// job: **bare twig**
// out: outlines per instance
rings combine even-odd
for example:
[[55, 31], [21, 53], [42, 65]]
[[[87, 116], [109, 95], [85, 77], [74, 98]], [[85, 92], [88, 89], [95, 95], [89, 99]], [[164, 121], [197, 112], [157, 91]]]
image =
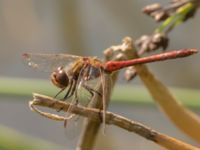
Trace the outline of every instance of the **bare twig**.
[[[176, 139], [160, 133], [138, 122], [130, 120], [126, 118], [116, 114], [110, 112], [106, 112], [106, 123], [110, 125], [115, 125], [130, 132], [133, 132], [143, 137], [168, 149], [180, 150], [200, 150], [200, 149], [191, 145], [185, 143]], [[32, 110], [44, 116], [54, 120], [63, 121], [65, 120], [65, 117], [60, 116], [40, 111], [34, 106], [39, 106], [46, 107], [57, 110], [61, 108], [63, 108], [62, 110], [66, 112], [67, 112], [70, 105], [70, 107], [72, 106], [68, 103], [53, 99], [53, 98], [38, 94], [33, 94], [34, 99], [29, 103]], [[93, 108], [88, 108], [77, 106], [74, 105], [71, 110], [71, 112], [89, 118], [95, 122], [101, 122], [101, 118], [99, 117], [100, 113], [102, 117], [103, 113], [103, 112]]]

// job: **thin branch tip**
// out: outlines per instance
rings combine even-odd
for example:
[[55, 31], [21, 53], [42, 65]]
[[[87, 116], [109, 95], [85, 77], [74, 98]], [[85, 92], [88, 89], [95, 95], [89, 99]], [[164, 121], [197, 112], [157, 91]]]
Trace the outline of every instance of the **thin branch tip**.
[[31, 111], [34, 111], [33, 107], [32, 109], [33, 103], [35, 101], [29, 101], [29, 107]]
[[[38, 93], [32, 93], [34, 100], [38, 98], [39, 97], [43, 96], [45, 95], [42, 95]], [[47, 96], [45, 96], [45, 97], [46, 97]]]
[[38, 97], [42, 96], [38, 93], [32, 93], [33, 99], [33, 100], [37, 100], [38, 98]]

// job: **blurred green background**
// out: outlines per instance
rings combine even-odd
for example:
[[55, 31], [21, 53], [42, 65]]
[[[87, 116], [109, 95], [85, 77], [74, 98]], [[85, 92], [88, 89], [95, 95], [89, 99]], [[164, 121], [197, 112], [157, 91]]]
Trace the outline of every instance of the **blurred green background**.
[[[145, 34], [151, 34], [158, 25], [150, 18], [141, 13], [141, 8], [148, 4], [159, 1], [144, 0], [136, 1], [131, 0], [123, 1], [107, 0], [95, 1], [86, 0], [82, 1], [75, 0], [71, 1], [61, 0], [17, 0], [10, 1], [4, 0], [0, 0], [0, 104], [0, 150], [11, 149], [58, 149], [58, 147], [67, 147], [73, 149], [76, 142], [76, 138], [71, 138], [66, 134], [62, 123], [46, 119], [30, 111], [28, 107], [28, 101], [32, 99], [31, 92], [38, 92], [49, 95], [55, 95], [58, 90], [48, 81], [49, 77], [48, 73], [34, 71], [27, 67], [23, 62], [21, 56], [24, 52], [43, 53], [66, 53], [78, 55], [103, 57], [102, 51], [112, 45], [119, 44], [124, 36], [130, 36], [136, 39]], [[176, 128], [152, 101], [146, 90], [138, 78], [130, 83], [126, 83], [121, 75], [118, 85], [114, 91], [113, 97], [109, 109], [117, 113], [141, 122], [157, 130], [195, 145], [200, 146]], [[183, 103], [187, 105], [196, 112], [200, 114], [200, 98], [199, 94], [200, 82], [200, 70], [199, 63], [200, 55], [198, 54], [187, 58], [150, 64], [148, 66], [160, 80], [168, 86], [173, 87], [172, 90], [180, 99]], [[95, 149], [107, 149], [144, 149], [161, 150], [162, 148], [134, 134], [130, 134], [127, 132], [115, 127], [108, 127], [106, 136], [99, 135]], [[200, 34], [199, 26], [200, 22], [199, 12], [198, 10], [196, 16], [177, 28], [169, 35], [170, 39], [170, 44], [168, 49], [193, 48], [200, 48], [199, 36]], [[17, 144], [21, 144], [25, 147], [17, 147]], [[160, 1], [166, 4], [168, 1]], [[42, 146], [49, 146], [45, 148]]]

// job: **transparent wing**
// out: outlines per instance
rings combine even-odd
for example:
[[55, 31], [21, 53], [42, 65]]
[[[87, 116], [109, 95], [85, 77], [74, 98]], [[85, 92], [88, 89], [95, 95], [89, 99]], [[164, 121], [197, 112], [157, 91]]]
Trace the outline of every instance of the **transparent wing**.
[[[77, 99], [78, 101], [77, 105], [82, 106], [88, 107], [89, 102], [91, 101], [94, 94], [99, 94], [96, 92], [100, 92], [97, 90], [100, 88], [101, 84], [101, 79], [99, 74], [100, 70], [100, 69], [95, 68], [91, 67], [85, 67], [87, 68], [82, 68], [78, 78], [76, 92], [71, 100], [71, 104], [75, 104]], [[68, 120], [66, 128], [66, 133], [68, 137], [75, 137], [80, 134], [80, 130], [79, 130], [82, 124], [83, 118], [79, 116], [75, 115], [72, 119]], [[69, 111], [68, 111], [65, 116], [67, 118], [72, 115], [70, 112], [70, 108], [71, 110], [73, 106], [68, 108]], [[71, 128], [71, 126], [73, 127], [75, 128]], [[72, 130], [77, 129], [74, 131]]]
[[78, 96], [80, 100], [80, 104], [86, 106], [87, 106], [90, 101], [91, 101], [93, 95], [94, 96], [96, 94], [101, 95], [101, 94], [98, 90], [101, 84], [100, 73], [100, 68], [92, 66], [87, 66], [89, 67], [83, 68], [82, 73], [81, 72], [82, 77], [80, 81], [80, 83], [78, 87]]
[[84, 85], [78, 88], [78, 94], [77, 92], [78, 96], [79, 104], [80, 105], [87, 107], [90, 102], [91, 101], [93, 96], [96, 94], [98, 94], [100, 97], [102, 93], [101, 94], [98, 90], [101, 84], [101, 82], [100, 84], [101, 80], [100, 77], [87, 81], [84, 81], [83, 85], [84, 83]]
[[74, 140], [76, 141], [79, 136], [81, 132], [81, 130], [83, 123], [83, 117], [76, 115], [74, 117], [69, 120], [68, 120], [66, 128], [64, 128], [64, 133], [65, 131], [66, 136], [69, 140], [70, 141]]
[[103, 95], [102, 96], [103, 112], [103, 132], [105, 133], [106, 117], [106, 113], [110, 99], [112, 88], [113, 84], [112, 86], [112, 79], [110, 75], [110, 74], [105, 73], [102, 69], [101, 71], [101, 75], [102, 91]]
[[25, 53], [22, 55], [25, 62], [29, 66], [35, 69], [47, 72], [51, 72], [61, 66], [65, 67], [73, 63], [77, 60], [82, 58], [83, 57], [79, 56], [64, 54], [37, 54], [29, 53]]

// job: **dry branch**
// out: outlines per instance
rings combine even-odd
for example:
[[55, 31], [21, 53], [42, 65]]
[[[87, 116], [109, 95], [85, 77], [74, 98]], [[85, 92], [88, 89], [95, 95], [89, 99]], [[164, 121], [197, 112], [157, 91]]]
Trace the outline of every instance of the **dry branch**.
[[[168, 149], [175, 150], [200, 150], [200, 149], [191, 145], [185, 143], [176, 139], [160, 133], [138, 122], [130, 120], [122, 116], [107, 111], [106, 114], [106, 124], [113, 125], [117, 126], [130, 132], [133, 132], [143, 137]], [[63, 121], [65, 120], [65, 117], [49, 113], [43, 112], [36, 108], [35, 106], [39, 106], [46, 107], [53, 109], [58, 110], [61, 108], [63, 108], [62, 110], [66, 112], [70, 106], [71, 112], [72, 113], [73, 113], [81, 116], [90, 118], [94, 121], [101, 122], [101, 119], [100, 114], [102, 117], [103, 113], [98, 109], [90, 108], [86, 108], [82, 106], [77, 106], [73, 105], [71, 109], [71, 105], [68, 103], [53, 99], [53, 98], [46, 96], [38, 94], [33, 94], [34, 99], [29, 103], [32, 110], [46, 117], [54, 120]]]

